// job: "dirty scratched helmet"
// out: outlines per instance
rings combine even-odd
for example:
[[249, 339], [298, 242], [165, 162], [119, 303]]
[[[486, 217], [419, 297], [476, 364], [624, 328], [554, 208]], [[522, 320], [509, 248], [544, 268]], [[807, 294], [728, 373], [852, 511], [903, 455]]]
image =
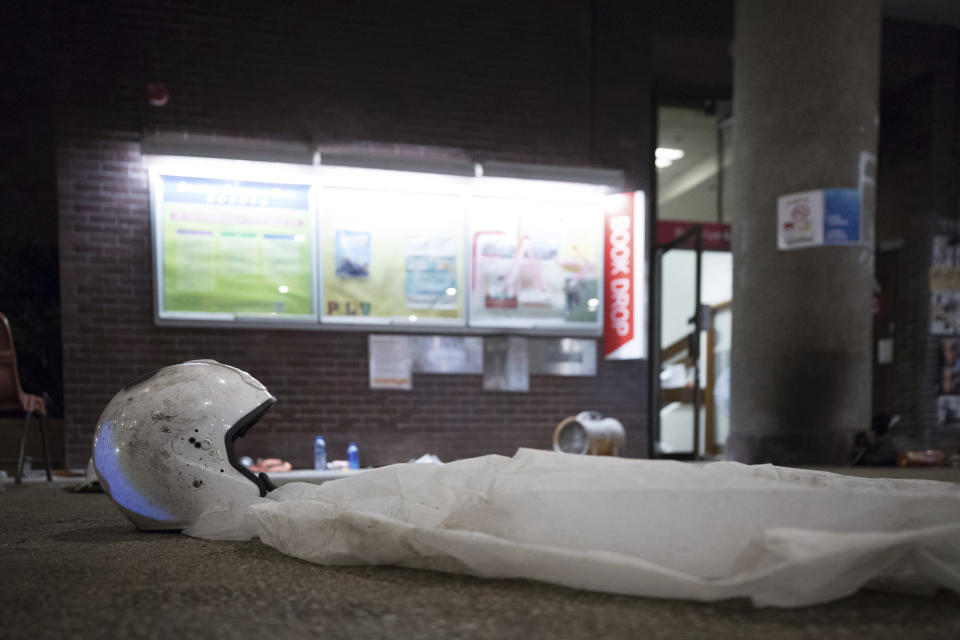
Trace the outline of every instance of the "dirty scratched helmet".
[[239, 463], [233, 449], [234, 442], [259, 420], [276, 401], [263, 385], [244, 371], [210, 360], [194, 360], [166, 367], [139, 378], [119, 391], [102, 412], [94, 435], [93, 464], [99, 481], [112, 500], [137, 527], [144, 530], [179, 530], [191, 525], [205, 511], [253, 500], [274, 488], [266, 474], [256, 475]]

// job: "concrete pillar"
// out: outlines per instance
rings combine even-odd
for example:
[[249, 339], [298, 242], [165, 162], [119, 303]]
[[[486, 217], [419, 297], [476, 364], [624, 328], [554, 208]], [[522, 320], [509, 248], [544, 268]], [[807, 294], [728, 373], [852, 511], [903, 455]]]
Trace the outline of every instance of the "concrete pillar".
[[777, 199], [780, 195], [823, 188], [857, 188], [862, 151], [876, 155], [877, 142], [881, 17], [881, 0], [736, 0], [734, 53], [734, 115], [735, 119], [733, 252], [734, 268], [731, 391], [731, 431], [727, 444], [728, 458], [751, 463], [800, 464], [839, 464], [849, 461], [854, 433], [871, 427], [873, 247], [873, 197], [863, 209], [862, 247], [822, 247], [783, 251], [777, 250]]

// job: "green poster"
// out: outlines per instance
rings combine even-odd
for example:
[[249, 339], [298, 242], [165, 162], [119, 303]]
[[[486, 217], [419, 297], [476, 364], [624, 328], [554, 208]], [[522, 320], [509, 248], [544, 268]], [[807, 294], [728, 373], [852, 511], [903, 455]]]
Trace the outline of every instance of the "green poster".
[[161, 315], [221, 313], [270, 317], [312, 317], [314, 313], [313, 241], [310, 185], [238, 181], [168, 175], [159, 175], [157, 209], [161, 242]]

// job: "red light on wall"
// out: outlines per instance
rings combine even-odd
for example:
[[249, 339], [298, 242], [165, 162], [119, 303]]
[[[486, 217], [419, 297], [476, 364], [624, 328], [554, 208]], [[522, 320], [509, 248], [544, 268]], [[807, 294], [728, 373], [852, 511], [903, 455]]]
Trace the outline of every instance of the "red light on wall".
[[160, 107], [166, 105], [169, 100], [169, 93], [164, 83], [157, 81], [152, 81], [147, 83], [147, 94], [148, 102], [153, 106]]

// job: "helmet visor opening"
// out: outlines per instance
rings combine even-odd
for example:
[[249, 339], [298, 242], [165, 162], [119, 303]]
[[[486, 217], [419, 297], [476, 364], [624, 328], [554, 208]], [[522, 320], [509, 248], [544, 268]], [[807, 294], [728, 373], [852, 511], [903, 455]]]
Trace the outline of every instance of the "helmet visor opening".
[[224, 441], [226, 452], [230, 465], [258, 486], [261, 498], [266, 496], [267, 492], [275, 488], [269, 480], [259, 477], [239, 462], [234, 450], [234, 444], [236, 440], [243, 437], [253, 425], [257, 423], [277, 400], [271, 396], [249, 413], [236, 422], [226, 433]]

